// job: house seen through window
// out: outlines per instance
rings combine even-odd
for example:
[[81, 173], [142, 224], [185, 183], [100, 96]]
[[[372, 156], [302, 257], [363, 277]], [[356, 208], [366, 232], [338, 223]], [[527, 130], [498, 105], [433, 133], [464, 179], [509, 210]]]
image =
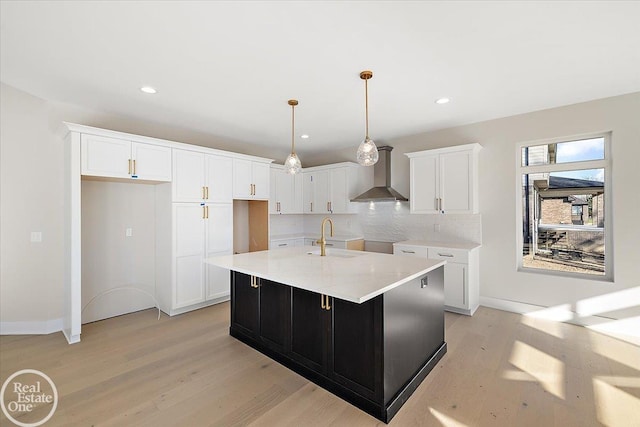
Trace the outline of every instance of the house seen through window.
[[608, 220], [605, 216], [606, 192], [609, 169], [607, 156], [608, 134], [586, 139], [567, 141], [551, 141], [547, 143], [521, 146], [519, 172], [521, 182], [522, 224], [522, 252], [520, 264], [521, 268], [601, 276], [609, 275], [608, 267], [611, 263], [606, 254], [608, 231]]

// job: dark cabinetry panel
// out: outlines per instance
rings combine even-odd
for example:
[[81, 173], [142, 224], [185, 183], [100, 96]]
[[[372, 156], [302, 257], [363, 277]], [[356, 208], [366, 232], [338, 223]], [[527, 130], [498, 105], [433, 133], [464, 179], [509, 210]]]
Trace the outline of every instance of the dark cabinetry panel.
[[291, 287], [263, 279], [259, 279], [259, 310], [260, 314], [259, 331], [260, 338], [269, 346], [280, 351], [285, 351], [288, 349], [290, 326]]
[[358, 304], [333, 298], [332, 314], [333, 318], [331, 331], [332, 337], [331, 366], [334, 379], [339, 382], [358, 391], [363, 396], [374, 399], [381, 396], [382, 336], [382, 295], [362, 304]]
[[259, 293], [257, 288], [252, 287], [252, 277], [245, 274], [234, 272], [232, 275], [232, 287], [231, 291], [232, 311], [232, 317], [231, 321], [232, 325], [243, 333], [250, 335], [256, 335], [258, 331], [259, 318], [258, 315]]
[[307, 367], [319, 373], [325, 373], [328, 323], [328, 312], [320, 306], [322, 295], [301, 289], [292, 288], [292, 299], [291, 348], [290, 357]]

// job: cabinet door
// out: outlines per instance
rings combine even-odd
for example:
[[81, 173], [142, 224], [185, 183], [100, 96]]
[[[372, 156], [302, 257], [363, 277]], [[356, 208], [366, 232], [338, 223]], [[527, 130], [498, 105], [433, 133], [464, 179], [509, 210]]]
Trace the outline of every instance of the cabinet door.
[[472, 153], [468, 152], [457, 152], [440, 154], [440, 169], [439, 173], [440, 183], [440, 197], [442, 201], [441, 209], [446, 213], [471, 213], [473, 208], [471, 199], [472, 195], [471, 169]]
[[[221, 255], [229, 255], [233, 253], [233, 209], [232, 204], [215, 204], [207, 205], [208, 211], [206, 222], [207, 229], [206, 258]], [[212, 265], [206, 264], [206, 298], [207, 300], [229, 296], [230, 292], [230, 279], [229, 270], [223, 269]]]
[[363, 303], [358, 304], [338, 299], [331, 298], [332, 311], [331, 340], [332, 345], [329, 364], [330, 374], [334, 380], [345, 385], [360, 394], [373, 400], [377, 400], [381, 396], [382, 386], [381, 380], [382, 376], [381, 368], [382, 364], [382, 295]]
[[321, 308], [321, 294], [296, 288], [292, 288], [291, 317], [291, 346], [290, 357], [305, 366], [317, 372], [324, 373], [327, 359], [326, 351], [328, 340], [328, 316], [329, 312]]
[[254, 184], [254, 194], [253, 198], [258, 199], [265, 200], [269, 200], [270, 180], [270, 165], [266, 163], [262, 163], [252, 162], [252, 181], [250, 182]]
[[269, 208], [269, 214], [279, 214], [279, 207], [278, 203], [279, 201], [278, 197], [279, 197], [277, 186], [278, 182], [278, 176], [280, 173], [284, 174], [284, 172], [280, 169], [272, 167], [270, 170], [271, 177], [270, 178], [270, 183]]
[[314, 204], [313, 206], [314, 198], [314, 190], [313, 173], [303, 173], [303, 213], [314, 213]]
[[291, 202], [291, 213], [296, 214], [303, 214], [303, 184], [304, 180], [303, 178], [303, 174], [297, 173], [294, 177], [292, 201]]
[[276, 207], [276, 212], [287, 214], [293, 212], [293, 195], [295, 175], [290, 175], [280, 170], [278, 170], [274, 177], [276, 181], [275, 185], [277, 202]]
[[259, 333], [261, 341], [266, 345], [271, 348], [282, 353], [286, 353], [289, 345], [290, 327], [291, 318], [290, 314], [291, 310], [291, 287], [271, 281], [260, 279], [260, 285], [259, 310], [260, 320], [259, 325], [260, 329]]
[[447, 262], [444, 268], [444, 287], [445, 305], [447, 306], [461, 308], [467, 308], [466, 287], [467, 275], [467, 265], [455, 263]]
[[204, 154], [186, 150], [173, 149], [173, 202], [199, 202], [203, 200], [205, 195], [205, 183]]
[[131, 143], [125, 140], [81, 134], [81, 171], [82, 175], [122, 178], [130, 178]]
[[312, 173], [313, 183], [313, 204], [314, 202], [313, 211], [315, 213], [329, 213], [329, 176], [328, 171], [317, 171]]
[[339, 168], [330, 170], [330, 194], [329, 198], [331, 211], [333, 213], [349, 213], [348, 186], [348, 181], [347, 168]]
[[258, 311], [259, 295], [259, 288], [255, 288], [251, 286], [252, 276], [243, 273], [233, 272], [232, 287], [231, 327], [249, 336], [256, 337], [258, 333], [259, 323]]
[[174, 246], [175, 270], [174, 295], [174, 309], [198, 303], [205, 301], [204, 279], [205, 273], [203, 261], [205, 246], [204, 208], [196, 204], [174, 204], [173, 208], [174, 218]]
[[253, 198], [252, 193], [252, 162], [247, 160], [237, 159], [233, 159], [233, 198], [238, 199], [249, 199]]
[[418, 213], [438, 213], [438, 203], [437, 198], [440, 197], [438, 189], [439, 185], [439, 170], [438, 155], [434, 156], [419, 157], [410, 159], [410, 181], [411, 185], [410, 192], [410, 204], [411, 212]]
[[233, 159], [228, 157], [212, 155], [206, 155], [205, 159], [206, 163], [206, 180], [205, 185], [207, 190], [206, 194], [208, 202], [217, 202], [230, 203], [233, 199]]
[[172, 181], [172, 158], [171, 148], [152, 144], [132, 143], [131, 149], [133, 162], [132, 169], [132, 178], [159, 181]]

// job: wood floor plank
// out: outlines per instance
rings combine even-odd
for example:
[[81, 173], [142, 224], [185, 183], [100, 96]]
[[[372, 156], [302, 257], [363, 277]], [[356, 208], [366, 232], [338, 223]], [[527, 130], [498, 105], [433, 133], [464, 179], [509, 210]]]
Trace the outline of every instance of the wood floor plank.
[[[335, 426], [366, 427], [384, 424], [249, 347], [229, 336], [229, 302], [170, 318], [164, 314], [158, 321], [156, 310], [152, 309], [84, 325], [81, 344], [68, 345], [60, 333], [43, 336], [0, 336], [0, 374], [3, 380], [16, 371], [27, 368], [42, 370], [55, 381], [60, 395], [58, 410], [46, 426], [297, 426]], [[640, 347], [586, 328], [481, 307], [473, 317], [445, 313], [445, 335], [449, 350], [391, 422], [390, 426], [548, 426], [571, 427], [640, 425]], [[0, 413], [0, 425], [11, 425], [4, 415]]]

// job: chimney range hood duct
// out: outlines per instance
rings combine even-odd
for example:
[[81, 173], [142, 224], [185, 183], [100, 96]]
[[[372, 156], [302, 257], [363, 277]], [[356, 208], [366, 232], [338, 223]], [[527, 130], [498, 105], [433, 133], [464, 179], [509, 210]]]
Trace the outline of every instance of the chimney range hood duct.
[[391, 152], [394, 147], [386, 146], [378, 147], [379, 155], [379, 160], [374, 166], [374, 187], [353, 199], [350, 200], [353, 202], [368, 202], [375, 201], [380, 202], [403, 201], [409, 201], [403, 196], [391, 187]]

